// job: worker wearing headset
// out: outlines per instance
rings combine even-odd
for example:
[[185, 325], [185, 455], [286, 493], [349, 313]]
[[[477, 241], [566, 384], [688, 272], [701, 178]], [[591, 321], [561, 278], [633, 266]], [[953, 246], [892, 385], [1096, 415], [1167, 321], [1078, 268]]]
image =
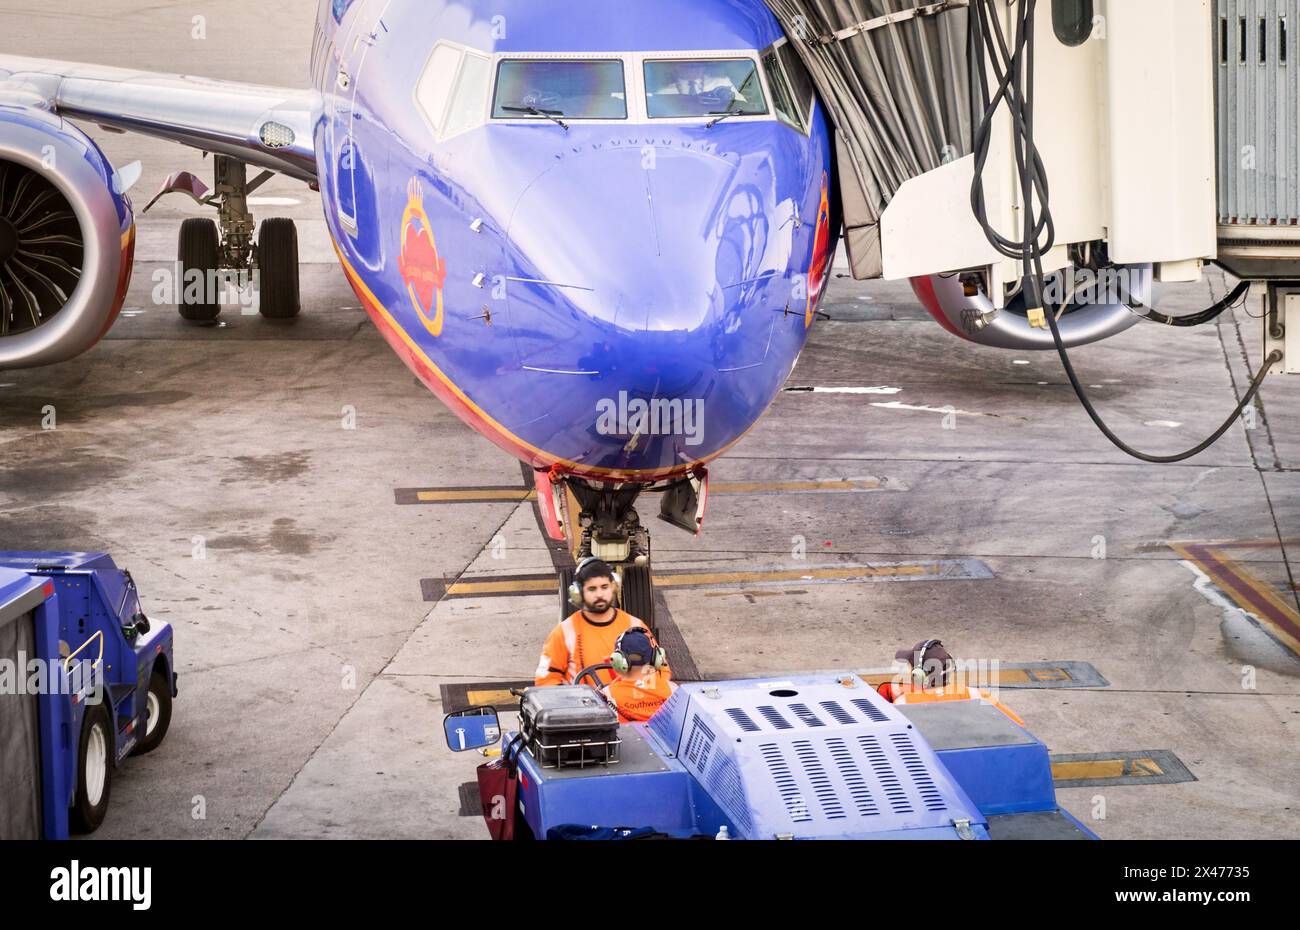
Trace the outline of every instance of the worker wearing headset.
[[993, 698], [989, 692], [956, 682], [957, 662], [938, 639], [927, 639], [911, 648], [895, 652], [896, 666], [903, 673], [894, 680], [882, 684], [876, 689], [885, 699], [896, 704], [914, 704], [946, 701], [983, 700], [991, 703], [1019, 725], [1024, 726], [1024, 721], [1010, 709]]
[[621, 723], [646, 722], [671, 697], [676, 688], [666, 671], [667, 663], [665, 651], [654, 642], [648, 630], [633, 626], [620, 637], [609, 659], [618, 676], [601, 691], [615, 707]]
[[[608, 662], [619, 638], [632, 627], [647, 629], [645, 622], [616, 607], [622, 580], [617, 573], [602, 560], [592, 557], [580, 562], [568, 593], [570, 603], [577, 609], [551, 632], [546, 641], [535, 673], [535, 685], [540, 686], [574, 683], [578, 673], [589, 666]], [[614, 675], [608, 669], [594, 672], [603, 686], [613, 680]], [[663, 672], [671, 674], [665, 663]]]

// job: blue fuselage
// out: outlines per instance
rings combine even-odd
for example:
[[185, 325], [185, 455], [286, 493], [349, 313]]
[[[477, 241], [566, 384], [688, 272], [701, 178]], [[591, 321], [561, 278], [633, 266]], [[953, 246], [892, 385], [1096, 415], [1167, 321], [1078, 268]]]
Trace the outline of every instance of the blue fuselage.
[[[313, 68], [328, 103], [316, 143], [327, 223], [349, 278], [373, 320], [408, 366], [470, 426], [528, 464], [588, 478], [643, 482], [675, 476], [726, 451], [755, 423], [775, 397], [797, 360], [827, 279], [837, 230], [830, 136], [820, 103], [813, 101], [803, 132], [775, 115], [707, 120], [652, 120], [640, 100], [645, 53], [754, 57], [785, 37], [762, 0], [465, 0], [419, 3], [382, 0], [324, 0]], [[493, 119], [456, 100], [439, 110], [456, 86], [436, 87], [444, 57], [455, 74], [458, 49], [484, 74], [495, 76], [503, 58], [620, 58], [627, 72], [628, 117], [616, 120]]]

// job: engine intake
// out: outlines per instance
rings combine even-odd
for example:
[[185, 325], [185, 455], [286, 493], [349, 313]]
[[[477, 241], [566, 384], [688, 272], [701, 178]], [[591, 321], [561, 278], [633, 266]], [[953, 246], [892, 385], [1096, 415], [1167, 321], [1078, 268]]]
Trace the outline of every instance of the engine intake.
[[0, 369], [33, 367], [69, 360], [90, 348], [108, 330], [121, 308], [131, 269], [134, 238], [133, 218], [127, 198], [113, 190], [113, 169], [98, 147], [82, 131], [52, 115], [34, 108], [0, 108]]

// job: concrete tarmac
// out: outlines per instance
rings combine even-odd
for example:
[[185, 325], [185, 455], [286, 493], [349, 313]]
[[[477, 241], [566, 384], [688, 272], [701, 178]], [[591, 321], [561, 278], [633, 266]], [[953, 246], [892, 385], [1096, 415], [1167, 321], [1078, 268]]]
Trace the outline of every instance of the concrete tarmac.
[[[167, 742], [117, 772], [109, 818], [95, 837], [485, 837], [482, 820], [460, 814], [459, 788], [480, 758], [447, 752], [440, 729], [445, 687], [527, 680], [556, 614], [556, 596], [454, 597], [454, 582], [545, 573], [552, 564], [529, 501], [413, 505], [396, 502], [410, 489], [522, 486], [520, 466], [463, 425], [407, 372], [371, 325], [329, 255], [316, 195], [283, 178], [264, 189], [258, 216], [293, 215], [303, 232], [303, 314], [290, 323], [227, 311], [218, 327], [195, 327], [153, 300], [153, 271], [170, 260], [178, 222], [199, 208], [166, 199], [140, 223], [142, 249], [123, 318], [92, 352], [54, 368], [0, 373], [0, 548], [108, 550], [136, 576], [148, 612], [175, 625], [180, 692]], [[1237, 424], [1215, 448], [1180, 466], [1143, 465], [1109, 446], [1077, 404], [1054, 355], [991, 351], [956, 340], [926, 316], [905, 284], [850, 281], [841, 269], [788, 388], [755, 430], [711, 470], [714, 483], [858, 482], [860, 489], [715, 494], [701, 538], [656, 527], [654, 557], [659, 572], [800, 571], [798, 581], [663, 587], [664, 604], [699, 675], [712, 678], [887, 666], [895, 650], [933, 635], [962, 657], [1009, 664], [1088, 662], [1104, 680], [1084, 687], [1005, 690], [1001, 696], [1056, 753], [1071, 755], [1169, 751], [1195, 780], [1060, 788], [1063, 804], [1104, 838], [1281, 838], [1293, 835], [1300, 798], [1300, 663], [1265, 619], [1243, 613], [1229, 581], [1269, 594], [1292, 623], [1300, 620], [1293, 569], [1300, 554], [1300, 379], [1270, 378], [1252, 424]], [[314, 3], [170, 4], [49, 2], [36, 13], [0, 0], [3, 51], [291, 85], [305, 83]], [[1230, 413], [1261, 353], [1256, 307], [1187, 332], [1146, 325], [1072, 355], [1109, 422], [1135, 445], [1162, 453], [1193, 445]], [[116, 162], [144, 160], [143, 203], [170, 170], [208, 171], [198, 152], [90, 129]], [[1230, 284], [1214, 271], [1200, 284], [1169, 289], [1161, 308], [1186, 312], [1212, 303]], [[877, 576], [847, 583], [833, 577], [844, 566], [874, 567]], [[197, 15], [206, 16], [206, 39], [190, 38]], [[896, 564], [947, 567], [908, 576]], [[45, 406], [56, 410], [55, 429], [41, 428]]]

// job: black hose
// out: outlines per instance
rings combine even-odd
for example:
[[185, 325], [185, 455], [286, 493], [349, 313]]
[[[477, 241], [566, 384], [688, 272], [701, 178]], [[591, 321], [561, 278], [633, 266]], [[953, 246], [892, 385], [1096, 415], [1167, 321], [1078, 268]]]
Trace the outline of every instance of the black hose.
[[[1007, 47], [990, 0], [979, 0], [973, 7], [971, 22], [971, 59], [975, 79], [972, 83], [979, 95], [976, 99], [983, 112], [973, 136], [974, 176], [971, 192], [972, 210], [990, 243], [1004, 256], [1023, 260], [1035, 249], [1046, 253], [1055, 244], [1055, 230], [1049, 207], [1049, 189], [1045, 167], [1037, 150], [1033, 145], [1032, 104], [1022, 95], [1018, 76], [1022, 67], [1022, 57], [1028, 52], [1032, 75], [1032, 17], [1022, 18], [1017, 27], [1014, 55]], [[994, 115], [1004, 100], [1016, 129], [1013, 139], [1018, 175], [1022, 182], [1026, 205], [1024, 237], [1018, 241], [1007, 238], [997, 231], [988, 219], [983, 180], [983, 173], [989, 156]], [[1002, 75], [996, 94], [990, 98], [984, 61], [987, 55]], [[1035, 215], [1029, 193], [1038, 194], [1039, 213]]]
[[[970, 42], [972, 82], [984, 111], [974, 135], [975, 171], [971, 194], [972, 210], [990, 242], [1001, 254], [1020, 260], [1029, 289], [1026, 295], [1026, 309], [1043, 311], [1065, 372], [1077, 397], [1096, 426], [1117, 448], [1136, 459], [1157, 464], [1177, 463], [1201, 453], [1221, 439], [1256, 396], [1266, 375], [1283, 356], [1278, 350], [1271, 353], [1253, 378], [1250, 387], [1230, 417], [1207, 439], [1187, 451], [1171, 455], [1153, 455], [1136, 450], [1117, 436], [1106, 424], [1089, 399], [1073, 367], [1051, 307], [1042, 308], [1043, 280], [1042, 257], [1054, 244], [1054, 225], [1050, 211], [1046, 173], [1034, 140], [1034, 28], [1037, 0], [1022, 0], [1019, 8], [1012, 51], [1008, 48], [998, 22], [997, 0], [974, 0]], [[1003, 236], [988, 222], [982, 175], [987, 160], [994, 115], [1001, 104], [1005, 102], [1013, 124], [1013, 146], [1023, 208], [1023, 236], [1018, 242]], [[1227, 298], [1210, 308], [1184, 318], [1170, 318], [1134, 301], [1130, 306], [1149, 310], [1147, 316], [1170, 325], [1190, 326], [1213, 319], [1236, 301], [1250, 284], [1244, 281]], [[992, 63], [995, 75], [999, 76], [997, 94], [989, 96], [985, 62]], [[1038, 197], [1037, 214], [1032, 199]]]
[[1202, 325], [1211, 322], [1236, 303], [1250, 289], [1251, 281], [1242, 281], [1224, 298], [1210, 307], [1197, 313], [1174, 317], [1163, 314], [1147, 306], [1131, 295], [1120, 280], [1119, 289], [1121, 302], [1145, 319], [1155, 323], [1179, 327], [1190, 327]]

